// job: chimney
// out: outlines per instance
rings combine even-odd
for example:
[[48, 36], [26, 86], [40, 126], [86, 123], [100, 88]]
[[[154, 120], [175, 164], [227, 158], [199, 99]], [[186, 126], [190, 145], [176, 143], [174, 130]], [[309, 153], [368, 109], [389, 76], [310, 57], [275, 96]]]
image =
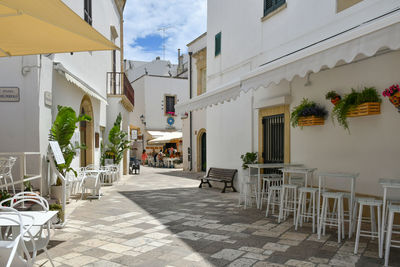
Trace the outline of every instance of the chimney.
[[182, 72], [182, 67], [183, 65], [182, 60], [183, 62], [183, 57], [180, 52], [180, 50], [178, 47], [178, 63], [177, 72], [178, 74]]

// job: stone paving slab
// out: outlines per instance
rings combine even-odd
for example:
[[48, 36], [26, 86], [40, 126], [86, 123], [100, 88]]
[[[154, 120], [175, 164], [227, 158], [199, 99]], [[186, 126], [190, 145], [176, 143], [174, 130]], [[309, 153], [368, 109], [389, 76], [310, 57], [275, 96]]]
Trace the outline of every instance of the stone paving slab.
[[[177, 170], [159, 169], [143, 167], [140, 175], [126, 176], [113, 186], [103, 188], [104, 196], [99, 200], [72, 201], [66, 228], [56, 230], [50, 245], [49, 252], [57, 266], [117, 267], [122, 266], [194, 266], [322, 266], [382, 266], [383, 260], [377, 257], [377, 243], [367, 238], [361, 238], [359, 254], [353, 255], [354, 240], [344, 240], [341, 244], [337, 243], [337, 231], [327, 228], [327, 234], [319, 240], [316, 235], [312, 233], [310, 224], [306, 224], [295, 232], [292, 218], [278, 225], [275, 217], [265, 218], [265, 212], [253, 208], [243, 209], [237, 205], [238, 193], [229, 192], [222, 194], [219, 189], [209, 188], [198, 189], [200, 174], [184, 172]], [[400, 266], [400, 249], [392, 249], [390, 265]], [[35, 266], [51, 266], [42, 252], [38, 257]]]

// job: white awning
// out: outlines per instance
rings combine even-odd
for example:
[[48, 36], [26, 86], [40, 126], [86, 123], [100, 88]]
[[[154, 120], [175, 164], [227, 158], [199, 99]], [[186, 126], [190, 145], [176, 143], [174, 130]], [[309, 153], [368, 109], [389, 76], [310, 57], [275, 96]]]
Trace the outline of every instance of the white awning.
[[174, 140], [181, 139], [182, 139], [182, 132], [177, 132], [179, 131], [174, 132], [156, 131], [148, 131], [148, 133], [155, 139], [148, 141], [148, 144], [156, 144], [167, 143]]
[[352, 62], [359, 54], [368, 57], [372, 56], [380, 50], [385, 49], [395, 50], [400, 49], [400, 10], [396, 10], [375, 20], [369, 21], [351, 29], [297, 51], [288, 55], [283, 56], [278, 59], [265, 64], [250, 72], [242, 76], [234, 82], [222, 86], [214, 90], [193, 98], [190, 100], [176, 105], [175, 107], [177, 114], [182, 114], [186, 112], [201, 109], [237, 98], [241, 91], [247, 92], [251, 89], [267, 88], [272, 83], [278, 84], [284, 79], [290, 81], [296, 76], [305, 77], [309, 72], [318, 73], [323, 67], [333, 68], [340, 62]]
[[95, 89], [91, 87], [82, 80], [73, 74], [68, 70], [60, 63], [54, 63], [54, 69], [56, 70], [62, 75], [66, 78], [66, 80], [72, 83], [82, 90], [85, 93], [91, 96], [108, 105], [107, 99], [100, 95]]

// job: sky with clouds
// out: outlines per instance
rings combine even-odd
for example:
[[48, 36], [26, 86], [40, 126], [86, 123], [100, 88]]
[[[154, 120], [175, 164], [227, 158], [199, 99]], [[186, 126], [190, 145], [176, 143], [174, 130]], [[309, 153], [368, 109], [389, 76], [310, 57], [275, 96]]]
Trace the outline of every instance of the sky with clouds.
[[125, 59], [134, 60], [150, 61], [159, 56], [163, 59], [163, 33], [160, 29], [166, 27], [164, 40], [166, 48], [165, 55], [165, 59], [169, 60], [173, 63], [177, 63], [177, 49], [180, 48], [182, 52], [187, 53], [187, 49], [186, 45], [191, 41], [206, 31], [207, 17], [207, 0], [128, 0], [125, 7], [124, 14], [124, 47]]

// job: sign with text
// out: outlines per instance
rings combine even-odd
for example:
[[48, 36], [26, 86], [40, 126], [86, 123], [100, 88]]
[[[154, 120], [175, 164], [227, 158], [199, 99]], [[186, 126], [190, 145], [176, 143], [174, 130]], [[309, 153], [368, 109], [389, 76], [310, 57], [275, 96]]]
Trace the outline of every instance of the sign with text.
[[138, 131], [136, 130], [132, 130], [131, 133], [131, 140], [137, 140], [138, 138]]
[[18, 102], [20, 101], [19, 88], [17, 87], [0, 87], [0, 102]]
[[50, 146], [52, 150], [55, 160], [58, 165], [60, 164], [64, 164], [65, 163], [65, 159], [64, 158], [58, 142], [56, 141], [49, 141]]

